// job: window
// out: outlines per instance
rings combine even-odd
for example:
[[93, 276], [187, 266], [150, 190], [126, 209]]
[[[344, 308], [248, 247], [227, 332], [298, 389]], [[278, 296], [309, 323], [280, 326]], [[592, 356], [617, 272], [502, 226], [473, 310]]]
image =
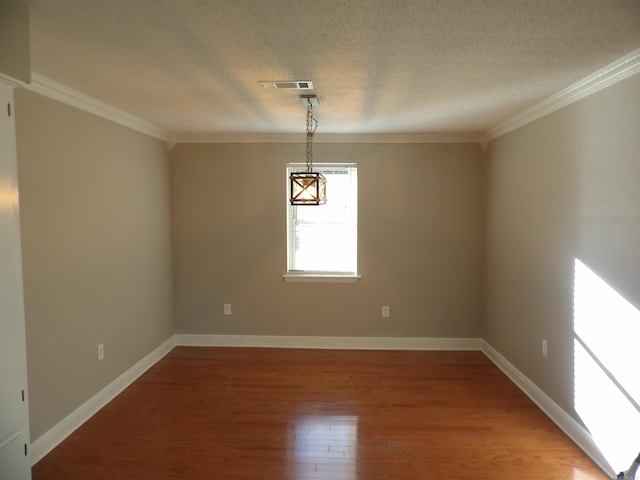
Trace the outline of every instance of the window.
[[[353, 164], [315, 164], [313, 170], [323, 173], [327, 180], [327, 203], [319, 206], [292, 206], [289, 202], [289, 192], [287, 192], [287, 231], [288, 273], [284, 278], [289, 280], [304, 277], [312, 277], [357, 278], [357, 166]], [[287, 169], [287, 185], [289, 185], [288, 178], [291, 172], [304, 170], [305, 164], [288, 164]]]

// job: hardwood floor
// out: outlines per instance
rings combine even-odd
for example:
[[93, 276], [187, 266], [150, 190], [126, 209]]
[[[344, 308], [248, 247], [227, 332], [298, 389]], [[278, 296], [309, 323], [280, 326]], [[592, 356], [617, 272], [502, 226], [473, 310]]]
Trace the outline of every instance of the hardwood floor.
[[607, 480], [607, 476], [480, 352], [344, 351], [318, 350], [178, 347], [33, 467], [33, 480], [151, 479], [316, 480], [413, 480], [430, 479]]

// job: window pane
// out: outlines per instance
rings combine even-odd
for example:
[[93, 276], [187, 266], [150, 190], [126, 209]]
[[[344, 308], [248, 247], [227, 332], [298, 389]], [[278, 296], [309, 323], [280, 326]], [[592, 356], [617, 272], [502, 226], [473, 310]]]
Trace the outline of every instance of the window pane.
[[[291, 206], [288, 201], [288, 241], [289, 271], [316, 272], [356, 273], [357, 269], [357, 179], [355, 166], [314, 166], [314, 171], [321, 171], [327, 179], [327, 204], [319, 206]], [[287, 173], [297, 170], [299, 166], [288, 165]]]
[[331, 271], [338, 272], [345, 271], [352, 272], [356, 271], [353, 261], [355, 254], [353, 247], [355, 238], [351, 225], [331, 224], [324, 224], [320, 225], [298, 225], [296, 229], [295, 270], [312, 271]]

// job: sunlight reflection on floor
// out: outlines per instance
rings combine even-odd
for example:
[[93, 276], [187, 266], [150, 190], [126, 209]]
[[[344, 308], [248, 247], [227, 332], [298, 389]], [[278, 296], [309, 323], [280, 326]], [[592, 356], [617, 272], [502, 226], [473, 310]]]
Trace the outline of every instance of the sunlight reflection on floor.
[[570, 480], [594, 480], [594, 478], [596, 478], [589, 474], [585, 473], [579, 469], [574, 468], [573, 471], [572, 479]]
[[338, 480], [354, 480], [356, 476], [356, 466], [358, 418], [354, 416], [317, 416], [302, 418], [295, 423], [295, 446], [296, 480], [320, 479], [329, 477]]

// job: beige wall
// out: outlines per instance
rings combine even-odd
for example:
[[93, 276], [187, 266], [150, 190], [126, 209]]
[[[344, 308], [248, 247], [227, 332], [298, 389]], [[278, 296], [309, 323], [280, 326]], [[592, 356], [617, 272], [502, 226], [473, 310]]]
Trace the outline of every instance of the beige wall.
[[[18, 156], [26, 311], [32, 441], [37, 439], [173, 333], [324, 336], [483, 337], [567, 412], [573, 413], [573, 312], [574, 262], [578, 258], [639, 309], [640, 305], [640, 161], [639, 114], [640, 78], [639, 74], [491, 142], [487, 160], [478, 144], [315, 144], [315, 160], [359, 163], [359, 270], [363, 278], [355, 284], [290, 284], [281, 279], [286, 267], [285, 206], [285, 164], [303, 159], [303, 144], [179, 144], [167, 155], [162, 142], [24, 90], [16, 92]], [[97, 362], [97, 343], [105, 343], [106, 360]], [[549, 358], [540, 356], [541, 339], [549, 340]], [[391, 318], [381, 319], [380, 306], [391, 305]], [[317, 306], [302, 316], [296, 314], [309, 301]], [[223, 316], [223, 303], [233, 304], [233, 316]]]
[[[17, 90], [16, 95], [17, 143], [21, 213], [32, 441], [33, 442], [173, 334], [173, 322], [168, 157], [162, 142], [65, 105], [24, 90]], [[105, 359], [98, 363], [96, 346], [104, 342]]]
[[13, 79], [23, 82], [30, 82], [31, 73], [30, 60], [29, 37], [29, 10], [27, 4], [22, 1], [16, 0], [0, 0], [0, 76], [5, 75]]
[[[317, 144], [313, 148], [316, 162], [358, 162], [359, 183], [359, 270], [363, 278], [355, 284], [286, 284], [281, 276], [286, 270], [285, 163], [304, 159], [304, 144], [178, 144], [171, 152], [171, 178], [176, 325], [178, 333], [326, 336], [478, 337], [483, 305], [484, 152], [477, 144]], [[391, 305], [391, 318], [381, 318], [381, 305]], [[232, 303], [233, 316], [223, 316], [223, 303]]]
[[[613, 86], [491, 142], [489, 153], [487, 281], [487, 306], [483, 337], [569, 413], [574, 410], [574, 311], [574, 263], [577, 258], [636, 308], [640, 308], [640, 110], [640, 75], [636, 75]], [[549, 340], [549, 357], [541, 356], [542, 338]], [[615, 319], [605, 315], [597, 321], [605, 325]], [[627, 362], [637, 365], [637, 349]], [[634, 352], [621, 350], [615, 354], [620, 358]], [[621, 346], [627, 332], [617, 332]]]

